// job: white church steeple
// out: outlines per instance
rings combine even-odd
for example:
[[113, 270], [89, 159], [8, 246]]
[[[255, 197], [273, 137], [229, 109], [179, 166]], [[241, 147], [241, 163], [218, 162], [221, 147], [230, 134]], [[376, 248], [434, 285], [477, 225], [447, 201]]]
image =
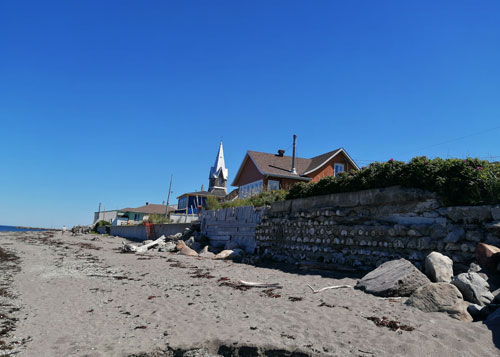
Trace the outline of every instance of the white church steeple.
[[208, 191], [211, 192], [215, 190], [221, 191], [222, 189], [226, 194], [227, 192], [228, 169], [225, 166], [224, 154], [223, 149], [223, 144], [221, 140], [218, 152], [215, 162], [214, 166], [211, 167], [209, 177], [209, 187]]

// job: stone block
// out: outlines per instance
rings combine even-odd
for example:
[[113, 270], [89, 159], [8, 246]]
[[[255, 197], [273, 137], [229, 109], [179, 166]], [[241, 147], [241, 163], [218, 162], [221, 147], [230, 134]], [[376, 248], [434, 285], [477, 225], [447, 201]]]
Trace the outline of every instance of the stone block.
[[387, 222], [399, 224], [403, 225], [422, 224], [438, 224], [442, 225], [446, 223], [446, 219], [442, 217], [433, 218], [423, 217], [415, 216], [417, 217], [398, 215], [400, 214], [395, 214], [391, 215], [378, 217], [379, 220]]
[[283, 214], [287, 214], [291, 212], [292, 200], [287, 200], [283, 201], [279, 201], [272, 203], [272, 204], [269, 210], [271, 214], [276, 214], [278, 213]]
[[490, 206], [460, 206], [458, 207], [449, 207], [441, 211], [441, 214], [447, 217], [456, 223], [475, 223], [492, 220], [492, 212]]
[[475, 255], [476, 259], [479, 264], [485, 267], [491, 271], [495, 271], [497, 267], [500, 262], [500, 248], [495, 246], [482, 243], [477, 243]]
[[444, 240], [444, 242], [449, 243], [457, 243], [463, 236], [464, 238], [465, 231], [463, 228], [459, 227], [452, 229], [447, 235]]

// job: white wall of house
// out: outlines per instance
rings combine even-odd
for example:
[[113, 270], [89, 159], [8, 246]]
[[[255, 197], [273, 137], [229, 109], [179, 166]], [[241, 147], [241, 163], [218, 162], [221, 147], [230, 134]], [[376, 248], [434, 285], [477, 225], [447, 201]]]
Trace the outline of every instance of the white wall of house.
[[114, 223], [112, 222], [116, 220], [118, 211], [117, 210], [113, 210], [111, 211], [107, 211], [95, 212], [94, 215], [94, 219], [93, 224], [94, 224], [99, 221], [104, 220], [109, 222], [113, 224]]

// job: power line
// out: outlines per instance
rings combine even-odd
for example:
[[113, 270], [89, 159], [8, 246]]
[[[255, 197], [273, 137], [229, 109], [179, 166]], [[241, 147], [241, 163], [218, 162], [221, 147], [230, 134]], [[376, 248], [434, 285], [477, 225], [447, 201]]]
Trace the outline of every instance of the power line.
[[415, 151], [418, 151], [433, 147], [438, 146], [457, 141], [474, 136], [475, 136], [488, 132], [495, 130], [500, 129], [500, 125], [495, 127], [491, 128], [485, 130], [460, 137], [452, 139], [439, 143], [415, 149]]

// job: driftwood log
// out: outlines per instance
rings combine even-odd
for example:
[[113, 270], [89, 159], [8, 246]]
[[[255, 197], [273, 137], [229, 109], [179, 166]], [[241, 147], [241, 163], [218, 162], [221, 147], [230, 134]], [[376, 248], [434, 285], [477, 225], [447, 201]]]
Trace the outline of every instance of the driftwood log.
[[273, 288], [282, 288], [282, 286], [278, 283], [264, 283], [254, 282], [250, 282], [239, 280], [239, 284], [244, 286], [251, 287]]
[[162, 236], [154, 241], [144, 245], [138, 246], [128, 243], [122, 242], [122, 251], [125, 252], [132, 252], [141, 254], [146, 252], [151, 248], [163, 242], [165, 242], [165, 237], [163, 234]]
[[347, 285], [338, 285], [325, 287], [318, 290], [313, 289], [308, 283], [307, 286], [311, 289], [314, 294], [319, 293], [326, 290], [330, 289], [347, 288], [353, 288], [353, 286]]

